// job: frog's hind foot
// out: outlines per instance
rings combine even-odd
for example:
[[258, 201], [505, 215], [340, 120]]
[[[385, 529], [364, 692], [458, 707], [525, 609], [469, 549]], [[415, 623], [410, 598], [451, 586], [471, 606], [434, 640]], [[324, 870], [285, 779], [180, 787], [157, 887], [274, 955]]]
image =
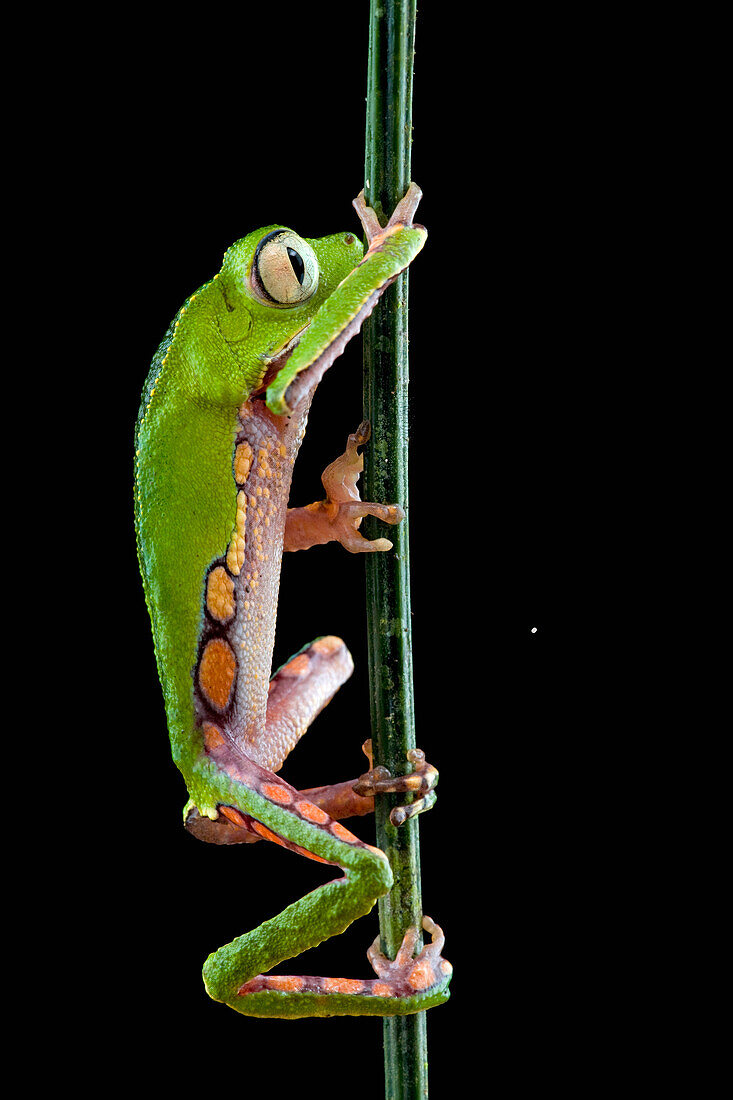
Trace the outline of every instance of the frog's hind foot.
[[389, 987], [390, 992], [383, 988], [383, 995], [400, 996], [404, 997], [437, 988], [446, 989], [452, 973], [452, 965], [440, 955], [446, 939], [442, 930], [429, 916], [423, 916], [422, 927], [431, 935], [431, 943], [423, 947], [418, 956], [414, 955], [419, 933], [417, 926], [411, 926], [405, 934], [401, 945], [393, 961], [388, 959], [380, 949], [380, 936], [377, 937], [367, 952], [367, 956], [380, 982]]
[[[372, 767], [358, 779], [353, 788], [354, 792], [363, 797], [374, 796], [378, 794], [408, 792], [414, 796], [410, 803], [393, 808], [390, 814], [390, 820], [394, 826], [399, 826], [410, 818], [428, 810], [435, 804], [436, 796], [434, 789], [437, 784], [439, 775], [437, 769], [428, 763], [422, 750], [416, 748], [408, 751], [407, 759], [413, 766], [413, 772], [400, 776], [393, 776], [387, 768], [382, 766]], [[371, 739], [363, 744], [363, 750], [372, 765]]]

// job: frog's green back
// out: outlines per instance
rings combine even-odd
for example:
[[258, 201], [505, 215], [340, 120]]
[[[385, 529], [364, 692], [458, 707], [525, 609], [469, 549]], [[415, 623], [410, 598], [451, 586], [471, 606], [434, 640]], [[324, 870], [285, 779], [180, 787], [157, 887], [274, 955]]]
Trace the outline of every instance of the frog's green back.
[[135, 516], [139, 559], [147, 604], [151, 617], [157, 663], [164, 694], [174, 758], [186, 776], [196, 750], [191, 742], [194, 721], [191, 683], [203, 613], [203, 579], [210, 561], [224, 554], [236, 515], [236, 496], [232, 489], [230, 472], [237, 408], [193, 400], [187, 380], [195, 367], [185, 342], [176, 340], [177, 329], [196, 296], [192, 296], [174, 320], [153, 360], [143, 393], [135, 434]]

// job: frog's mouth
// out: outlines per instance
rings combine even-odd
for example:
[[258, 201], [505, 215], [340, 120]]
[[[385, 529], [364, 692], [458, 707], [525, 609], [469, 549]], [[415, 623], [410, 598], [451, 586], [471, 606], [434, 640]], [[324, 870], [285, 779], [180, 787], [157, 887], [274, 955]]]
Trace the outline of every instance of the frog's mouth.
[[310, 327], [311, 322], [308, 322], [278, 350], [273, 355], [263, 356], [265, 369], [260, 382], [253, 396], [259, 395], [270, 386], [285, 365], [302, 338]]

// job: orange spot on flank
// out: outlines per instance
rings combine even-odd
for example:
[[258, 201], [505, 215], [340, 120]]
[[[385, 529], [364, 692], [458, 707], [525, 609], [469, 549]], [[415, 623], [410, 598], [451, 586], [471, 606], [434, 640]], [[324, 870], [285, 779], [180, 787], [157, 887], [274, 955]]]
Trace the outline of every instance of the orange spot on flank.
[[226, 622], [233, 616], [235, 609], [234, 583], [222, 566], [217, 566], [212, 570], [207, 579], [206, 602], [209, 613], [219, 622]]
[[199, 684], [208, 701], [219, 710], [224, 710], [228, 704], [236, 673], [236, 657], [227, 642], [219, 638], [213, 638], [207, 645], [202, 656], [199, 668]]
[[245, 441], [236, 447], [234, 461], [234, 468], [235, 478], [238, 484], [244, 484], [247, 480], [252, 463], [253, 455], [252, 449], [249, 443]]

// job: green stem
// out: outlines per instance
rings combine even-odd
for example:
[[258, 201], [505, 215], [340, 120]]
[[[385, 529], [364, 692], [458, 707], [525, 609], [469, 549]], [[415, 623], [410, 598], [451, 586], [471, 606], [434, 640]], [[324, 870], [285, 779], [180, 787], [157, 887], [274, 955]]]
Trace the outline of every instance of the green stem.
[[[405, 272], [385, 293], [379, 306], [364, 325], [364, 414], [372, 426], [372, 438], [366, 453], [364, 499], [401, 503], [408, 517], [389, 532], [395, 549], [366, 556], [368, 635], [372, 731], [375, 764], [383, 764], [394, 774], [403, 774], [407, 767], [406, 752], [415, 746], [409, 574], [408, 448], [407, 411], [408, 384], [407, 315], [408, 278]], [[384, 224], [410, 183], [412, 88], [416, 0], [371, 0], [365, 166], [365, 196]], [[378, 798], [375, 812], [377, 843], [388, 854], [395, 880], [391, 893], [379, 903], [382, 950], [393, 959], [408, 926], [422, 924], [418, 824], [414, 818], [396, 829], [389, 821], [389, 811], [401, 801], [397, 795]], [[424, 1013], [384, 1018], [386, 1100], [415, 1100], [428, 1096], [426, 1019]]]

